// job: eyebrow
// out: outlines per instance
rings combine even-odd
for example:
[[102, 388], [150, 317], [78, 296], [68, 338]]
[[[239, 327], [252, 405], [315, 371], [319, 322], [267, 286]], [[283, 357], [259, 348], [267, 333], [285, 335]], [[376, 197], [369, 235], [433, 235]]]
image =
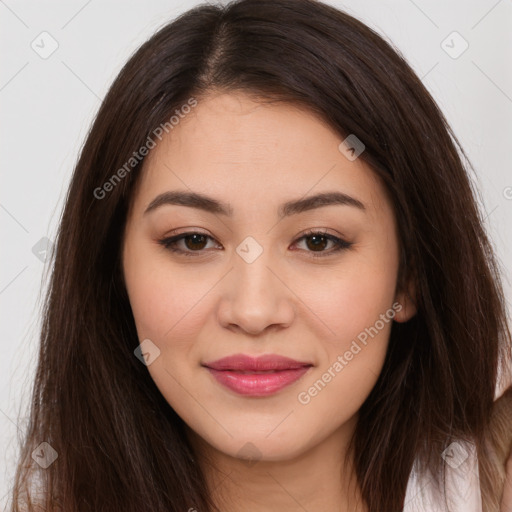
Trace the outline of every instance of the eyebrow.
[[[203, 194], [189, 191], [168, 191], [159, 195], [153, 199], [144, 212], [145, 215], [164, 205], [177, 205], [195, 208], [211, 213], [232, 217], [233, 213], [233, 208], [228, 204], [221, 202], [216, 199]], [[364, 204], [356, 198], [340, 192], [325, 192], [314, 195], [286, 202], [280, 206], [278, 211], [279, 217], [285, 217], [298, 214], [322, 207], [334, 205], [351, 206], [364, 211], [366, 210]]]

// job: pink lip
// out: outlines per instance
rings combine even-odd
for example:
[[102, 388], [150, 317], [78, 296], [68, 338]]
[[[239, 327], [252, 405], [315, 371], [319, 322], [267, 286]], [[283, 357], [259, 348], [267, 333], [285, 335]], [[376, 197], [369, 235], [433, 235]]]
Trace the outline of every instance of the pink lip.
[[237, 354], [219, 360], [203, 364], [217, 381], [233, 391], [246, 396], [267, 396], [273, 394], [296, 381], [306, 373], [313, 363], [297, 361], [286, 357], [275, 355], [265, 355], [255, 358], [242, 354]]

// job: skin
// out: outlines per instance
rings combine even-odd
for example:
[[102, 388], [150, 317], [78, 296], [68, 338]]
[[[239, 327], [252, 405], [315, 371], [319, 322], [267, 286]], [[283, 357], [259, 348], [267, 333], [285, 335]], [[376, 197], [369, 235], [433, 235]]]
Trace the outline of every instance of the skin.
[[[161, 352], [147, 367], [161, 393], [189, 427], [189, 437], [197, 448], [214, 498], [225, 512], [295, 511], [303, 506], [306, 510], [364, 511], [347, 446], [356, 424], [358, 411], [374, 386], [384, 362], [392, 321], [388, 322], [306, 405], [298, 401], [298, 394], [308, 390], [349, 349], [354, 339], [398, 301], [402, 306], [393, 321], [406, 322], [416, 311], [407, 294], [397, 291], [399, 245], [392, 205], [380, 180], [360, 158], [350, 162], [338, 148], [343, 138], [313, 113], [288, 104], [262, 104], [241, 93], [219, 93], [200, 99], [196, 108], [176, 125], [149, 154], [128, 215], [123, 246], [124, 275], [140, 341], [150, 339]], [[201, 364], [237, 353], [254, 355], [277, 354], [314, 364], [300, 380], [268, 397], [244, 397], [220, 385]], [[232, 206], [232, 218], [187, 206], [166, 204], [144, 214], [145, 210], [158, 194], [173, 190], [200, 192]], [[364, 203], [364, 210], [348, 205], [329, 205], [279, 219], [278, 207], [285, 202], [320, 192], [342, 191]], [[196, 230], [211, 237], [202, 242], [182, 240], [176, 245], [193, 256], [177, 255], [157, 242], [163, 238]], [[348, 249], [332, 252], [335, 245], [327, 240], [317, 248], [303, 233], [314, 227], [352, 243]], [[249, 264], [235, 250], [250, 235], [264, 251]], [[255, 447], [254, 461], [248, 460], [250, 446]]]

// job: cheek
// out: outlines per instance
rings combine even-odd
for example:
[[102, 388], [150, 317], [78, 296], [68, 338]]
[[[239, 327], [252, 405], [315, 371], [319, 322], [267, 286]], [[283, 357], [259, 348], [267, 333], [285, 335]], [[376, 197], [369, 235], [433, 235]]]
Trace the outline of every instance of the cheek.
[[156, 258], [154, 254], [138, 249], [139, 256], [132, 253], [129, 257], [125, 258], [124, 267], [125, 280], [138, 333], [140, 339], [148, 338], [155, 342], [161, 349], [171, 340], [186, 338], [191, 338], [201, 325], [197, 318], [200, 310], [200, 300], [207, 292], [209, 288], [208, 283], [189, 272], [182, 272], [178, 269], [169, 265], [165, 260], [166, 256]]
[[[323, 281], [323, 287], [315, 288], [316, 292], [309, 294], [306, 301], [327, 328], [324, 335], [317, 338], [317, 350], [321, 357], [319, 367], [311, 379], [307, 380], [301, 388], [303, 395], [298, 399], [301, 404], [315, 403], [314, 407], [329, 417], [346, 418], [357, 411], [375, 385], [385, 360], [391, 328], [396, 311], [393, 307], [397, 272], [396, 254], [388, 249], [387, 253], [375, 251], [367, 257], [355, 257], [341, 270]], [[338, 403], [340, 407], [333, 407], [332, 403]]]
[[[322, 337], [326, 342], [327, 347], [336, 346], [341, 349], [354, 338], [372, 326], [387, 312], [394, 316], [394, 312], [390, 309], [394, 301], [397, 272], [397, 265], [393, 255], [381, 259], [377, 256], [369, 257], [364, 259], [355, 253], [339, 270], [328, 273], [323, 270], [316, 279], [310, 275], [302, 277], [301, 298], [322, 322], [326, 328]], [[380, 321], [378, 327], [382, 329]]]
[[[169, 404], [187, 421], [192, 421], [199, 412], [190, 407], [190, 393], [197, 394], [197, 383], [191, 378], [189, 362], [196, 365], [197, 355], [193, 352], [198, 349], [192, 341], [199, 338], [204, 320], [201, 316], [201, 298], [208, 290], [208, 286], [186, 274], [159, 262], [148, 257], [125, 262], [125, 279], [136, 326], [139, 342], [149, 338], [158, 348], [160, 353], [147, 368], [156, 385]], [[153, 260], [153, 265], [147, 264]]]

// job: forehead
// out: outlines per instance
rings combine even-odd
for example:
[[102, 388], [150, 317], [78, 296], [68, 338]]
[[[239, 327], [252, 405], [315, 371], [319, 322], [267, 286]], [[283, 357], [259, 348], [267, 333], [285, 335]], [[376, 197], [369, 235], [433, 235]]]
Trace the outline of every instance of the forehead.
[[247, 208], [259, 209], [274, 198], [280, 202], [332, 189], [356, 196], [377, 208], [384, 208], [386, 200], [384, 187], [373, 172], [361, 158], [351, 161], [338, 149], [344, 138], [313, 112], [295, 105], [280, 103], [263, 103], [241, 93], [223, 93], [202, 98], [191, 112], [182, 117], [146, 157], [138, 193], [138, 201], [148, 204], [154, 196], [166, 190], [189, 189], [237, 202]]

